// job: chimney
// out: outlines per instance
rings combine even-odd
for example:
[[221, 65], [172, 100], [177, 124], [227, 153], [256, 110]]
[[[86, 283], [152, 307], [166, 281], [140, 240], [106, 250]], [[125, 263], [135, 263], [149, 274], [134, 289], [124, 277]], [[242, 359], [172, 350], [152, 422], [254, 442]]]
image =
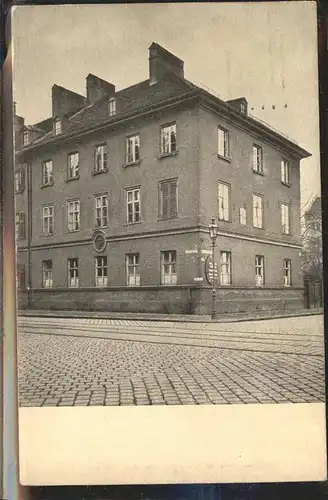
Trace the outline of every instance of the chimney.
[[184, 62], [180, 59], [156, 43], [153, 42], [149, 48], [149, 84], [152, 85], [158, 82], [168, 73], [172, 73], [184, 79]]
[[89, 74], [86, 79], [86, 84], [87, 104], [92, 104], [96, 102], [103, 97], [107, 96], [109, 97], [114, 97], [115, 93], [115, 86], [112, 84], [92, 74]]
[[61, 118], [68, 114], [71, 114], [78, 111], [80, 109], [85, 105], [85, 97], [78, 94], [67, 89], [57, 85], [53, 85], [52, 90], [52, 117], [59, 117]]
[[227, 101], [227, 103], [231, 105], [235, 108], [241, 113], [247, 115], [248, 111], [248, 103], [245, 97], [241, 97], [239, 98]]

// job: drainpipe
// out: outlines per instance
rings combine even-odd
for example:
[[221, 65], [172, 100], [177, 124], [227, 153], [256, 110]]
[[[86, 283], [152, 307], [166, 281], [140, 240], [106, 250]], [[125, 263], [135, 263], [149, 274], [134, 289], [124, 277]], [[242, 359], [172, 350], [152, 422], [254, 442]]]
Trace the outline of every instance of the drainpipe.
[[27, 226], [28, 224], [27, 232], [28, 230], [27, 239], [27, 249], [28, 271], [27, 297], [27, 308], [30, 309], [31, 307], [32, 279], [31, 272], [32, 268], [31, 253], [32, 229], [32, 173], [31, 164], [29, 161], [27, 164], [27, 204], [28, 208], [27, 213]]

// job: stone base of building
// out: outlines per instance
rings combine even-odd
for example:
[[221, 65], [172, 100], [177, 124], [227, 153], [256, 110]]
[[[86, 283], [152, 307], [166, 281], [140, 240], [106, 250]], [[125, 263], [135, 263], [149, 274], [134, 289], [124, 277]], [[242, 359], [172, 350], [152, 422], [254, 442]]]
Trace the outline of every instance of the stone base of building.
[[[18, 309], [28, 309], [58, 311], [70, 310], [87, 311], [122, 312], [174, 314], [188, 314], [207, 315], [211, 313], [212, 303], [212, 291], [210, 287], [188, 286], [159, 287], [126, 287], [99, 289], [45, 289], [28, 291], [19, 291], [18, 296]], [[216, 309], [218, 314], [254, 312], [255, 313], [268, 311], [281, 312], [295, 311], [304, 307], [304, 299], [303, 288], [299, 287], [281, 288], [257, 288], [253, 287], [245, 288], [228, 287], [217, 289]]]

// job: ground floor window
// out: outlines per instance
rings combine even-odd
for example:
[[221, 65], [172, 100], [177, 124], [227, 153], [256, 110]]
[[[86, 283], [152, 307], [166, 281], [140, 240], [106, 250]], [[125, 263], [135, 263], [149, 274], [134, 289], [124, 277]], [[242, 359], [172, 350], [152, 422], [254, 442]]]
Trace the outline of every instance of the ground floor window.
[[220, 254], [220, 284], [223, 285], [230, 285], [231, 283], [231, 252], [221, 251]]
[[17, 264], [17, 288], [20, 290], [24, 290], [26, 287], [26, 280], [25, 265], [21, 264]]
[[255, 255], [255, 285], [258, 286], [262, 286], [264, 283], [264, 257], [262, 256], [257, 255], [256, 257]]
[[79, 285], [79, 272], [78, 259], [76, 258], [71, 258], [69, 259], [68, 260], [68, 286], [71, 287], [78, 287]]
[[290, 286], [291, 284], [291, 260], [289, 259], [284, 259], [284, 270], [283, 268], [284, 276], [284, 286]]
[[44, 288], [51, 288], [53, 285], [53, 273], [52, 260], [46, 260], [42, 262], [42, 284]]
[[176, 251], [162, 251], [161, 254], [161, 284], [168, 285], [175, 285], [177, 282], [177, 260]]
[[107, 256], [100, 256], [95, 258], [95, 268], [96, 286], [99, 287], [107, 286], [108, 282], [108, 275], [107, 260]]
[[139, 286], [140, 284], [140, 260], [139, 253], [135, 253], [137, 254], [127, 254], [126, 257], [126, 273], [127, 285], [134, 286]]

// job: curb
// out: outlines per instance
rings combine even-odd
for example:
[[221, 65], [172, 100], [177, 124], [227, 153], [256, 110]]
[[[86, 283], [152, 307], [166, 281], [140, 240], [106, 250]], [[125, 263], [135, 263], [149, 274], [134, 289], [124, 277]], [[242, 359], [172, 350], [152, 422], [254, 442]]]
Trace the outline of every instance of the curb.
[[298, 312], [292, 312], [284, 314], [271, 315], [238, 317], [232, 316], [231, 317], [225, 316], [213, 320], [207, 316], [202, 317], [182, 316], [177, 316], [171, 315], [167, 317], [162, 315], [151, 315], [148, 317], [142, 314], [126, 315], [123, 313], [100, 313], [99, 315], [95, 312], [91, 312], [87, 313], [74, 311], [55, 311], [51, 312], [45, 311], [28, 311], [24, 310], [16, 312], [19, 317], [33, 317], [79, 319], [115, 319], [128, 321], [133, 320], [137, 321], [172, 322], [210, 323], [226, 323], [267, 320], [272, 319], [278, 319], [296, 317], [303, 317], [323, 314], [323, 310], [314, 309], [312, 310], [302, 310]]

